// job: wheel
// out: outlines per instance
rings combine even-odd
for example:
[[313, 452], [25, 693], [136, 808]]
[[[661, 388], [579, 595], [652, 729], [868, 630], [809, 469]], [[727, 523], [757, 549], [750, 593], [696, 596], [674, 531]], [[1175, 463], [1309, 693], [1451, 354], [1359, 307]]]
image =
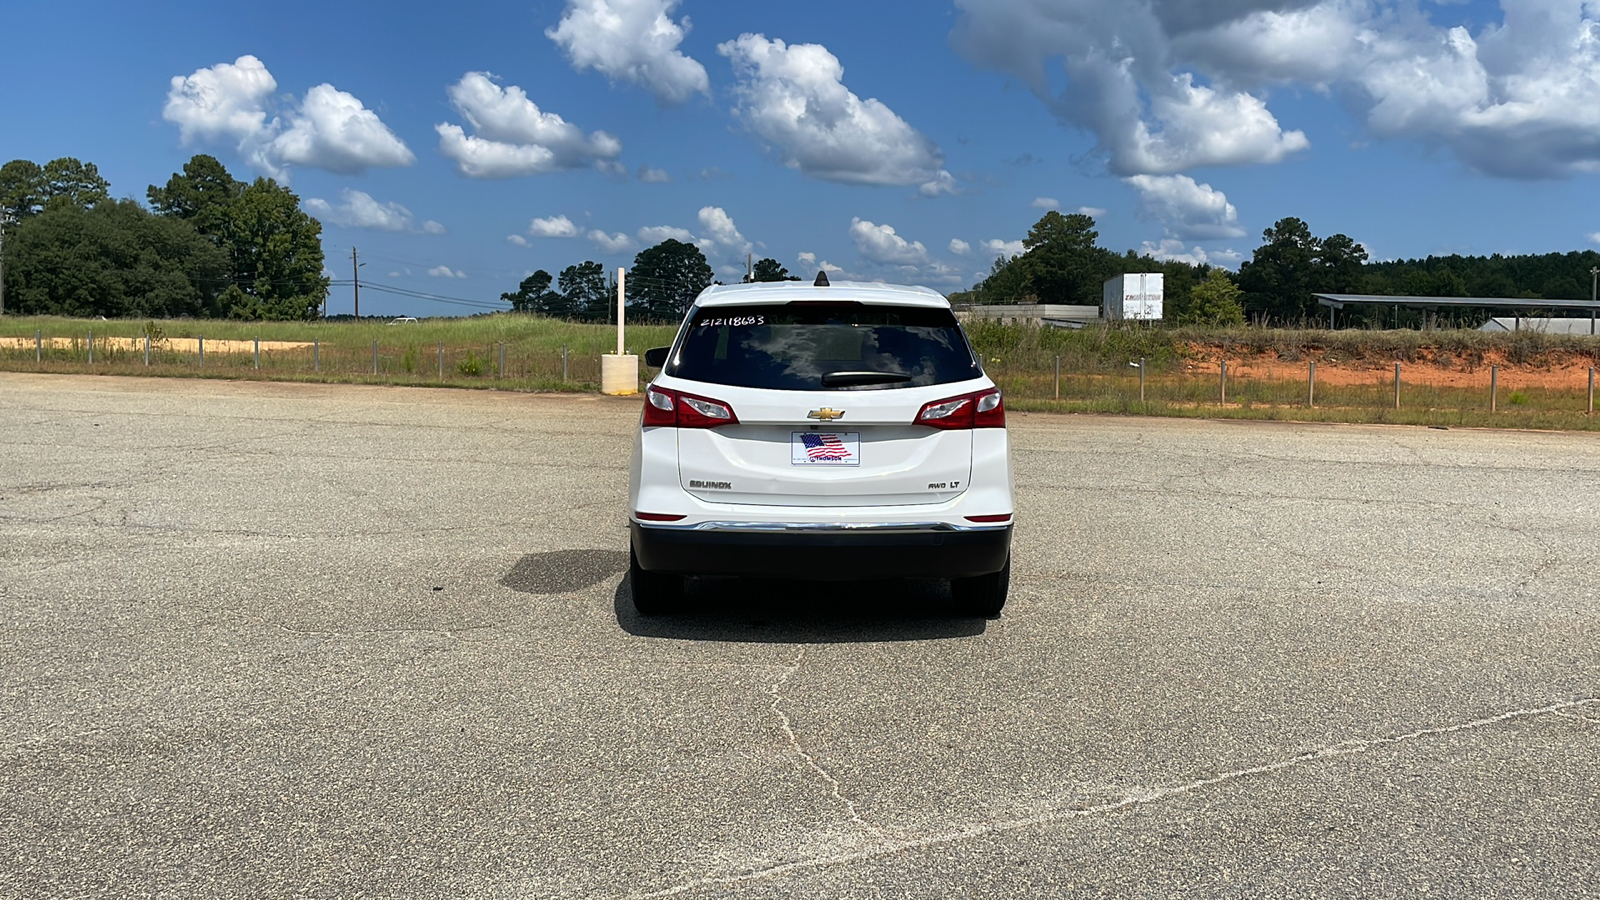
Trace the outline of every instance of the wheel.
[[631, 597], [636, 610], [642, 616], [651, 616], [667, 614], [676, 610], [681, 604], [684, 586], [683, 576], [671, 574], [651, 572], [641, 569], [630, 546], [629, 579]]
[[997, 572], [966, 578], [956, 578], [951, 580], [952, 595], [959, 610], [970, 615], [993, 618], [999, 615], [1006, 602], [1009, 583], [1010, 561], [1008, 557], [1004, 567]]

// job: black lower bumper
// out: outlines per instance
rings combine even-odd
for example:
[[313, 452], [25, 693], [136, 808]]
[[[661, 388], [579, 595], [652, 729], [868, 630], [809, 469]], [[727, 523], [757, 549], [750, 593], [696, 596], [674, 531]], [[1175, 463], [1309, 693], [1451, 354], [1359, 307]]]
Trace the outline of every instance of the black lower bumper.
[[759, 576], [813, 580], [843, 580], [912, 577], [952, 578], [984, 575], [1002, 570], [1008, 559], [1012, 527], [967, 531], [854, 531], [788, 532], [700, 530], [648, 527], [633, 521], [630, 528], [633, 551], [641, 568], [647, 571], [688, 575]]

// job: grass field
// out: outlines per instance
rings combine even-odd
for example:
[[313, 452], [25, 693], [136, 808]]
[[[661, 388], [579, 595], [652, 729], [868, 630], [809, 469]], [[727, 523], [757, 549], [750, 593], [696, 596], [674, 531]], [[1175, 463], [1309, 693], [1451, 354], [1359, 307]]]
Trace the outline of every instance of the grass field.
[[[1106, 414], [1579, 430], [1600, 430], [1586, 385], [1548, 376], [1595, 364], [1600, 339], [1526, 331], [1520, 333], [1226, 329], [1103, 326], [1073, 331], [982, 322], [969, 329], [974, 342], [1012, 409]], [[200, 320], [120, 321], [14, 317], [0, 318], [0, 370], [416, 385], [532, 391], [597, 391], [601, 355], [616, 350], [615, 326], [578, 324], [513, 314], [389, 324], [385, 321], [272, 323]], [[1276, 365], [1318, 363], [1314, 406], [1307, 377], [1252, 377], [1248, 362], [1268, 359]], [[671, 342], [672, 326], [629, 326], [625, 349], [632, 354]], [[1491, 364], [1505, 368], [1497, 390], [1460, 384], [1463, 371], [1483, 375]], [[1391, 369], [1396, 361], [1406, 366], [1397, 409]], [[1224, 360], [1243, 372], [1224, 384], [1217, 367]], [[1455, 373], [1454, 384], [1429, 382], [1430, 373]]]

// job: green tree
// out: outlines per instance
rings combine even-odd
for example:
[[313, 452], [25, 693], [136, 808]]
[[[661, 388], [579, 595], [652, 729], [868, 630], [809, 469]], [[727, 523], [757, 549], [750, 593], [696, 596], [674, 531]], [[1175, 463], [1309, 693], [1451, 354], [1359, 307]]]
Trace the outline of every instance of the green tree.
[[1020, 257], [1000, 254], [992, 264], [989, 275], [973, 289], [979, 303], [989, 305], [1000, 305], [1036, 302], [1037, 298], [1031, 294], [1026, 273], [1019, 263]]
[[1344, 234], [1337, 233], [1318, 241], [1316, 259], [1318, 271], [1314, 279], [1316, 291], [1326, 293], [1357, 293], [1363, 281], [1363, 270], [1368, 258], [1366, 249]]
[[554, 317], [565, 317], [571, 315], [571, 307], [566, 298], [561, 294], [551, 290], [552, 276], [544, 270], [538, 270], [521, 281], [516, 293], [502, 293], [501, 299], [510, 303], [514, 312], [534, 313]]
[[18, 221], [41, 212], [46, 198], [44, 170], [34, 162], [17, 158], [0, 166], [0, 216], [7, 216]]
[[661, 320], [679, 319], [696, 296], [712, 283], [713, 272], [702, 252], [695, 245], [670, 238], [637, 254], [626, 284], [627, 296], [645, 316]]
[[153, 211], [160, 215], [186, 220], [200, 233], [220, 246], [225, 241], [229, 218], [228, 211], [243, 193], [246, 185], [234, 179], [217, 159], [200, 153], [184, 164], [182, 174], [174, 173], [163, 188], [151, 184], [147, 190], [147, 198]]
[[1219, 268], [1213, 268], [1204, 280], [1190, 290], [1187, 303], [1176, 319], [1177, 323], [1211, 326], [1241, 325], [1245, 320], [1244, 311], [1240, 299], [1242, 292], [1225, 271]]
[[1243, 306], [1248, 313], [1290, 321], [1307, 317], [1315, 304], [1311, 296], [1317, 277], [1319, 245], [1306, 223], [1298, 218], [1288, 217], [1279, 220], [1263, 232], [1264, 244], [1256, 249], [1251, 260], [1241, 263], [1238, 283], [1243, 292]]
[[151, 215], [132, 200], [99, 202], [90, 210], [59, 202], [16, 225], [6, 244], [7, 306], [19, 313], [74, 316], [139, 317], [199, 316], [212, 312], [217, 292], [226, 281], [227, 257], [185, 223]]
[[568, 316], [597, 320], [607, 318], [610, 306], [612, 291], [604, 267], [596, 261], [586, 261], [577, 265], [567, 267], [560, 273], [558, 282], [561, 300]]
[[322, 274], [324, 266], [320, 223], [300, 209], [300, 199], [291, 191], [269, 178], [260, 178], [245, 188], [227, 210], [223, 246], [230, 258], [233, 284], [239, 288], [244, 300], [234, 295], [225, 312], [229, 317], [262, 320], [290, 320], [315, 318], [328, 292], [329, 279]]
[[58, 208], [63, 206], [80, 209], [86, 209], [109, 201], [109, 183], [100, 176], [96, 166], [70, 157], [56, 158], [45, 164], [42, 171], [44, 202], [45, 208]]
[[753, 267], [753, 276], [750, 280], [760, 283], [765, 282], [796, 281], [801, 280], [796, 276], [790, 275], [787, 269], [772, 258], [763, 258], [755, 263]]
[[1030, 292], [1040, 303], [1094, 305], [1100, 303], [1102, 282], [1119, 270], [1114, 256], [1097, 245], [1098, 234], [1093, 217], [1079, 213], [1065, 215], [1053, 210], [1046, 213], [1030, 230], [1023, 242], [1026, 251], [1019, 260]]

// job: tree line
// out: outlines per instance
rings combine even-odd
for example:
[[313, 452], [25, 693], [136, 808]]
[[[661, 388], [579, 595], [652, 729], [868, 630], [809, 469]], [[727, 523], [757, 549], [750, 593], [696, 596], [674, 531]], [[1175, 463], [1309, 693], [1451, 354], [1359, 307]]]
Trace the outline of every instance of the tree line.
[[215, 157], [197, 154], [163, 185], [147, 189], [148, 209], [132, 199], [111, 199], [108, 184], [93, 164], [66, 157], [41, 164], [17, 159], [0, 166], [0, 219], [5, 219], [4, 266], [6, 310], [16, 313], [108, 318], [193, 316], [250, 319], [305, 319], [317, 316], [328, 293], [319, 222], [300, 209], [298, 196], [271, 178], [238, 182]]
[[[237, 181], [214, 156], [195, 155], [163, 185], [147, 187], [148, 208], [131, 199], [111, 199], [109, 185], [93, 164], [65, 157], [42, 164], [18, 159], [0, 165], [0, 218], [7, 312], [85, 317], [227, 317], [247, 319], [304, 319], [317, 317], [328, 295], [320, 223], [301, 209], [297, 195], [271, 178]], [[1164, 274], [1166, 319], [1180, 323], [1294, 325], [1321, 318], [1313, 293], [1327, 293], [1583, 300], [1590, 297], [1600, 253], [1588, 251], [1512, 256], [1452, 256], [1373, 262], [1359, 243], [1343, 233], [1318, 238], [1300, 218], [1282, 218], [1263, 232], [1263, 242], [1234, 274], [1218, 267], [1101, 248], [1092, 216], [1049, 211], [1031, 227], [1020, 254], [998, 256], [987, 275], [969, 290], [950, 294], [951, 302], [985, 304], [1044, 303], [1099, 306], [1104, 281], [1122, 273], [1157, 272]], [[625, 285], [631, 316], [674, 323], [701, 290], [715, 282], [705, 255], [693, 244], [669, 238], [636, 254]], [[613, 313], [616, 287], [603, 264], [588, 259], [554, 274], [538, 269], [501, 297], [513, 310], [578, 321], [606, 321]], [[1355, 308], [1345, 311], [1352, 324], [1412, 321], [1421, 313]], [[757, 261], [746, 281], [794, 280], [775, 259]], [[1481, 320], [1484, 310], [1456, 310], [1466, 321]]]
[[[624, 295], [631, 314], [646, 320], [677, 323], [697, 294], [716, 282], [710, 264], [697, 245], [669, 238], [637, 254], [624, 279]], [[590, 260], [564, 268], [556, 277], [541, 268], [523, 279], [515, 292], [502, 293], [501, 299], [511, 305], [513, 311], [579, 321], [608, 321], [615, 312], [616, 283], [600, 263]], [[755, 262], [744, 280], [758, 282], [800, 280], [774, 259], [764, 258]]]
[[[1099, 306], [1104, 281], [1122, 273], [1163, 272], [1165, 317], [1180, 324], [1230, 324], [1248, 321], [1262, 325], [1296, 325], [1321, 319], [1314, 293], [1402, 296], [1585, 300], [1593, 297], [1592, 269], [1600, 265], [1600, 252], [1587, 251], [1511, 256], [1448, 256], [1373, 262], [1357, 240], [1340, 233], [1318, 238], [1303, 220], [1287, 216], [1263, 231], [1263, 242], [1234, 274], [1218, 267], [1171, 260], [1158, 260], [1129, 251], [1121, 255], [1098, 245], [1093, 217], [1050, 211], [1030, 229], [1021, 254], [999, 256], [986, 277], [968, 291], [951, 294], [951, 301], [982, 304], [1045, 303]], [[1423, 313], [1371, 307], [1346, 309], [1347, 320], [1356, 325], [1415, 322]], [[1452, 313], [1465, 322], [1480, 322], [1488, 311], [1462, 309]]]

